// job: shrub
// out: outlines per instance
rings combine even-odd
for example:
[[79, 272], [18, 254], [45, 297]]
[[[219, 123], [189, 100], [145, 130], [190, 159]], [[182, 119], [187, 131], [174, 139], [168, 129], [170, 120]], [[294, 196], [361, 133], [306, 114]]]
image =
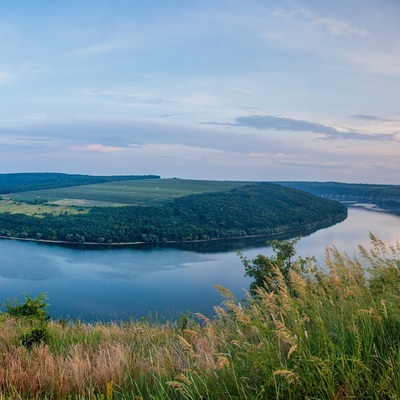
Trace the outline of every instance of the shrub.
[[49, 331], [46, 325], [40, 325], [39, 327], [33, 328], [26, 333], [22, 335], [21, 335], [19, 340], [21, 345], [22, 345], [28, 349], [31, 349], [34, 345], [38, 345], [42, 343], [47, 343], [49, 339], [50, 335], [49, 336]]
[[48, 303], [46, 302], [47, 298], [46, 294], [42, 293], [35, 298], [25, 295], [25, 302], [20, 305], [16, 299], [11, 303], [7, 298], [5, 305], [7, 314], [18, 318], [23, 317], [34, 319], [41, 321], [46, 321], [50, 319], [46, 310]]
[[28, 330], [20, 335], [18, 339], [18, 343], [30, 350], [35, 345], [48, 342], [50, 336], [48, 328], [48, 322], [50, 319], [46, 309], [48, 305], [47, 301], [47, 297], [43, 292], [35, 298], [25, 295], [25, 302], [20, 305], [16, 299], [11, 303], [7, 298], [5, 305], [7, 315], [8, 315], [24, 321], [21, 322], [28, 324]]

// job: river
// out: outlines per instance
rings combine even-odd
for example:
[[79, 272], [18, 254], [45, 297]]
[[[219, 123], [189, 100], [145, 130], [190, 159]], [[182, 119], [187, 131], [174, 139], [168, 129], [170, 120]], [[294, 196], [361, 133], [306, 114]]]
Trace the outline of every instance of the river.
[[[27, 242], [0, 240], [0, 303], [4, 304], [6, 298], [24, 301], [24, 294], [34, 297], [43, 291], [48, 295], [50, 305], [48, 310], [53, 318], [80, 319], [87, 322], [104, 321], [116, 321], [149, 317], [159, 320], [172, 319], [187, 311], [199, 312], [211, 317], [214, 306], [220, 304], [222, 299], [213, 285], [219, 284], [229, 289], [240, 299], [245, 297], [245, 291], [251, 281], [243, 276], [244, 270], [236, 251], [240, 248], [249, 259], [260, 253], [271, 255], [270, 249], [264, 245], [264, 240], [252, 240], [221, 244], [217, 243], [177, 247], [154, 246], [144, 246], [133, 248], [101, 249], [81, 249]], [[394, 244], [400, 237], [400, 217], [365, 207], [349, 207], [349, 217], [343, 222], [303, 237], [296, 246], [299, 256], [313, 255], [323, 267], [325, 245], [333, 245], [351, 255], [357, 254], [357, 245], [369, 246], [369, 231], [388, 244]]]

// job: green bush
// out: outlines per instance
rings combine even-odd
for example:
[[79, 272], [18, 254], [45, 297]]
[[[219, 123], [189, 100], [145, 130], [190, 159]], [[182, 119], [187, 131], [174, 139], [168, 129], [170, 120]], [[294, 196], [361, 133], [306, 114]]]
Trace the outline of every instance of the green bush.
[[19, 340], [21, 345], [22, 345], [28, 349], [30, 349], [35, 345], [37, 345], [43, 343], [47, 343], [50, 337], [49, 332], [47, 325], [42, 325], [32, 329], [26, 333], [20, 336]]
[[28, 330], [20, 335], [18, 339], [18, 343], [30, 350], [35, 345], [43, 343], [48, 343], [50, 336], [48, 326], [48, 322], [50, 319], [46, 309], [48, 305], [47, 301], [47, 297], [43, 292], [35, 298], [25, 295], [25, 302], [21, 304], [15, 299], [12, 303], [7, 299], [5, 304], [6, 314], [21, 320], [24, 324], [28, 323]]
[[38, 320], [39, 321], [46, 321], [50, 319], [46, 310], [48, 303], [46, 302], [47, 298], [46, 294], [42, 293], [35, 298], [25, 295], [25, 302], [20, 305], [16, 299], [11, 303], [7, 298], [5, 305], [7, 315], [13, 316], [18, 318], [25, 317]]

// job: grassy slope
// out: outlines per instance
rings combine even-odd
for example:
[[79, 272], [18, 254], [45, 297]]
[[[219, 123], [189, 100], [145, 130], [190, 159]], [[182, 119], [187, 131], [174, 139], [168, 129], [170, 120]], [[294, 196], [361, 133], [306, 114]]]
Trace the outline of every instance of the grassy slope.
[[399, 285], [400, 245], [387, 249], [377, 238], [373, 238], [372, 252], [361, 249], [359, 260], [352, 259], [330, 248], [324, 271], [311, 264], [305, 276], [294, 269], [287, 282], [277, 273], [278, 288], [271, 294], [260, 288], [258, 301], [250, 300], [240, 306], [227, 289], [218, 288], [225, 299], [222, 307], [217, 307], [214, 320], [184, 318], [177, 324], [154, 324], [144, 321], [124, 324], [90, 325], [79, 323], [51, 322], [47, 327], [50, 337], [47, 343], [28, 350], [20, 344], [19, 338], [31, 330], [32, 321], [3, 317], [0, 332], [0, 394], [3, 398], [34, 399], [211, 399], [280, 399], [284, 400], [305, 399], [400, 399], [400, 300], [398, 294]]
[[20, 214], [24, 214], [28, 216], [35, 216], [39, 217], [45, 214], [59, 215], [64, 213], [73, 214], [80, 214], [87, 213], [89, 209], [83, 209], [75, 207], [63, 206], [54, 206], [43, 204], [29, 204], [8, 199], [0, 199], [0, 213]]

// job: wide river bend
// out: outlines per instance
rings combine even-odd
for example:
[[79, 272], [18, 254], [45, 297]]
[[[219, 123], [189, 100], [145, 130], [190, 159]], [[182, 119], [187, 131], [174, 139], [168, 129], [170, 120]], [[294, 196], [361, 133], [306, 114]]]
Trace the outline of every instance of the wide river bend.
[[[250, 259], [260, 253], [270, 255], [270, 249], [264, 245], [264, 240], [232, 242], [227, 247], [220, 244], [184, 246], [180, 248], [160, 246], [144, 246], [132, 248], [92, 249], [82, 249], [9, 240], [0, 240], [0, 303], [4, 304], [6, 298], [22, 301], [25, 293], [33, 297], [44, 291], [50, 300], [49, 312], [53, 318], [63, 318], [80, 319], [87, 322], [102, 321], [118, 321], [151, 316], [160, 320], [174, 318], [187, 311], [199, 312], [212, 317], [214, 306], [220, 304], [222, 299], [213, 286], [218, 283], [229, 289], [240, 299], [245, 297], [245, 292], [251, 280], [243, 276], [244, 270], [237, 253], [239, 249]], [[400, 237], [400, 217], [371, 209], [350, 207], [348, 218], [343, 222], [303, 237], [296, 247], [300, 256], [313, 255], [323, 266], [326, 245], [333, 245], [351, 255], [357, 254], [357, 245], [369, 246], [369, 232], [373, 233], [387, 244], [394, 244]]]

